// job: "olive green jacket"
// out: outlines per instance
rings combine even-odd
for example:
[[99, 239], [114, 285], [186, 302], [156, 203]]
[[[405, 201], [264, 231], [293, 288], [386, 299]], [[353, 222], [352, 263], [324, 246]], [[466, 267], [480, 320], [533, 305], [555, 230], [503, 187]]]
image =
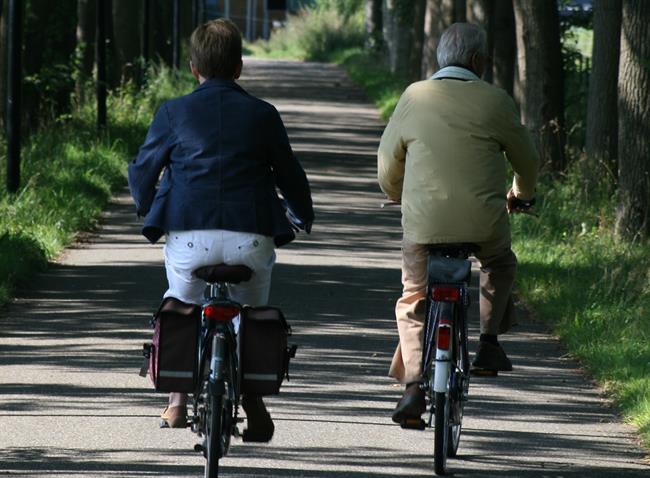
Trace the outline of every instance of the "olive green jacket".
[[406, 239], [419, 244], [488, 241], [509, 233], [509, 222], [506, 210], [506, 158], [514, 169], [513, 190], [518, 198], [528, 199], [534, 196], [539, 158], [528, 131], [521, 123], [514, 102], [504, 91], [481, 80], [469, 70], [457, 67], [445, 67], [430, 79], [412, 84], [403, 93], [382, 136], [378, 153], [378, 178], [381, 189], [391, 200], [401, 200], [403, 229]]

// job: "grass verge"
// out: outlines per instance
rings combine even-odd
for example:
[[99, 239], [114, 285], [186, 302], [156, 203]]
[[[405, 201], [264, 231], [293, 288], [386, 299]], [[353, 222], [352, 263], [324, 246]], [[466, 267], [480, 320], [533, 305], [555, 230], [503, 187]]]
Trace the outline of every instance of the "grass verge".
[[[8, 194], [3, 186], [0, 192], [0, 306], [8, 301], [16, 287], [24, 286], [34, 273], [47, 267], [47, 263], [76, 238], [77, 232], [91, 228], [115, 191], [126, 185], [125, 175], [128, 162], [136, 152], [146, 133], [146, 129], [157, 106], [165, 99], [179, 94], [179, 89], [190, 90], [191, 86], [189, 74], [178, 79], [167, 68], [152, 68], [149, 73], [149, 81], [144, 89], [137, 90], [130, 84], [112, 93], [108, 99], [109, 129], [99, 136], [96, 131], [94, 104], [81, 105], [72, 115], [56, 120], [28, 137], [22, 150], [21, 167], [21, 189], [15, 194]], [[6, 156], [4, 144], [0, 144], [0, 180], [4, 186], [6, 179]]]

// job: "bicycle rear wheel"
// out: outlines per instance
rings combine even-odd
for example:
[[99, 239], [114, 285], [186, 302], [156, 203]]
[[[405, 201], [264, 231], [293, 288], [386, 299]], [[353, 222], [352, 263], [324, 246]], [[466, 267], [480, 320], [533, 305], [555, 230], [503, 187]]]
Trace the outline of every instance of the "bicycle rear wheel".
[[205, 478], [218, 478], [219, 460], [222, 456], [222, 447], [221, 443], [222, 431], [223, 401], [223, 395], [209, 393], [208, 403], [206, 409], [206, 455]]
[[434, 470], [437, 475], [442, 475], [446, 474], [446, 464], [448, 452], [450, 433], [449, 427], [450, 407], [450, 402], [445, 392], [435, 392], [435, 413], [434, 436]]

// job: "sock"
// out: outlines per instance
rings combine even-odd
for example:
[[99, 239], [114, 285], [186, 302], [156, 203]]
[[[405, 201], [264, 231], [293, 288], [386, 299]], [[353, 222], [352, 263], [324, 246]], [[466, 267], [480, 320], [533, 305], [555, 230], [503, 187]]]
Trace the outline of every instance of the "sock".
[[482, 333], [480, 336], [480, 341], [490, 343], [494, 345], [498, 345], [497, 335], [485, 334]]

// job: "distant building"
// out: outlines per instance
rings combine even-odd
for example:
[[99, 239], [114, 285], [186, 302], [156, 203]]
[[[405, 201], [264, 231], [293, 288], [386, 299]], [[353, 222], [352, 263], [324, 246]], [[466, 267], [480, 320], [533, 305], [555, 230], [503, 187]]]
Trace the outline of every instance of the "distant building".
[[239, 27], [247, 40], [251, 41], [261, 38], [268, 39], [272, 29], [282, 26], [285, 22], [288, 14], [297, 12], [304, 5], [310, 3], [310, 0], [205, 0], [205, 19], [211, 19], [225, 17], [234, 21]]

